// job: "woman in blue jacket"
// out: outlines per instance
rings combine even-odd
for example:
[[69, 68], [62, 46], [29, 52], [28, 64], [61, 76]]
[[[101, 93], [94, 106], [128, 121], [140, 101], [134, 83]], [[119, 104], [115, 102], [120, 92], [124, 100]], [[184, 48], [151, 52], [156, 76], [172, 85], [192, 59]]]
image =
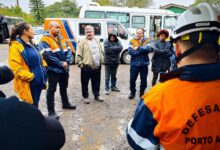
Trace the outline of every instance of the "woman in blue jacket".
[[170, 58], [172, 54], [171, 48], [171, 44], [168, 42], [164, 40], [169, 37], [169, 35], [168, 31], [164, 30], [161, 30], [158, 34], [159, 40], [155, 42], [154, 47], [154, 54], [152, 58], [152, 68], [153, 76], [152, 85], [153, 87], [156, 83], [158, 78], [159, 73], [166, 73], [164, 72], [169, 71], [171, 62], [170, 63]]
[[[9, 65], [15, 76], [14, 83], [14, 89], [15, 91], [18, 95], [20, 99], [37, 107], [38, 107], [38, 104], [40, 97], [42, 89], [44, 88], [47, 80], [46, 71], [44, 67], [46, 64], [43, 60], [39, 52], [37, 47], [32, 43], [32, 40], [34, 36], [33, 30], [31, 25], [25, 22], [21, 22], [19, 23], [13, 27], [11, 34], [10, 40], [9, 55]], [[44, 62], [44, 66], [43, 65]]]

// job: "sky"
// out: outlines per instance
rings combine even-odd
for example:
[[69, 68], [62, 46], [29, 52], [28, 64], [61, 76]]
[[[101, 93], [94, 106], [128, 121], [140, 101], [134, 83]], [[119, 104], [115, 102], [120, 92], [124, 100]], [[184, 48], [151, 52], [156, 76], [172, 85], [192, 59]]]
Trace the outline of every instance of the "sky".
[[[155, 5], [153, 7], [157, 8], [161, 5], [165, 5], [171, 3], [173, 3], [181, 5], [188, 6], [192, 4], [196, 0], [153, 0], [154, 4]], [[29, 0], [19, 0], [20, 7], [21, 7], [23, 11], [28, 12], [31, 10], [28, 7]], [[1, 3], [6, 6], [15, 6], [16, 4], [16, 0], [0, 0], [0, 4]], [[76, 0], [78, 5], [81, 6], [86, 4], [90, 1], [92, 0]], [[49, 5], [54, 3], [55, 2], [59, 2], [62, 0], [43, 0], [46, 5]]]

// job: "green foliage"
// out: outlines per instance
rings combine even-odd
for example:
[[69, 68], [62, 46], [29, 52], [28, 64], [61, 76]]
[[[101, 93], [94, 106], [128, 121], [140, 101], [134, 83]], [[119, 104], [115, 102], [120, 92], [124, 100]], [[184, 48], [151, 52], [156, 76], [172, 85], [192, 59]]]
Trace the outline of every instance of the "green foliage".
[[49, 18], [60, 18], [58, 17], [67, 18], [71, 18], [78, 17], [79, 13], [79, 7], [78, 9], [75, 1], [76, 0], [62, 0], [61, 2], [57, 2], [53, 4], [46, 7], [46, 17]]
[[100, 4], [102, 6], [112, 6], [113, 5], [113, 1], [109, 0], [97, 0], [93, 1], [96, 2]]
[[23, 12], [22, 11], [20, 7], [5, 7], [2, 5], [0, 5], [0, 14], [3, 15], [10, 16], [19, 17], [23, 18], [25, 22], [27, 22], [31, 24], [36, 24], [34, 20], [32, 15], [28, 14], [27, 14]]
[[30, 0], [29, 5], [29, 6], [31, 10], [32, 15], [33, 15], [36, 20], [37, 24], [42, 24], [44, 22], [45, 14], [45, 6], [42, 0]]
[[127, 0], [126, 5], [126, 6], [130, 7], [134, 7], [145, 8], [150, 5], [151, 5], [152, 1], [153, 0]]
[[218, 7], [220, 7], [220, 0], [196, 0], [194, 4], [192, 5], [194, 6], [200, 4], [198, 3], [207, 2], [214, 4]]
[[152, 4], [152, 0], [94, 0], [94, 2], [96, 2], [100, 4], [101, 6], [105, 6], [107, 5], [112, 6], [110, 5], [117, 6], [123, 6], [134, 7], [145, 8], [150, 5]]

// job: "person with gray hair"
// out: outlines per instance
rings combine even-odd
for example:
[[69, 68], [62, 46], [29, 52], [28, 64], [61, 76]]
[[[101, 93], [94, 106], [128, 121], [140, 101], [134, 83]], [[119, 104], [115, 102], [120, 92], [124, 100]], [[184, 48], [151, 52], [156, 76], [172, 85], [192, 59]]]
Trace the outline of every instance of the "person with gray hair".
[[100, 43], [99, 40], [94, 37], [94, 29], [91, 25], [87, 25], [85, 28], [85, 38], [78, 43], [76, 54], [76, 62], [81, 69], [81, 78], [82, 94], [84, 101], [85, 104], [89, 104], [90, 102], [88, 98], [89, 96], [88, 89], [88, 85], [90, 78], [91, 80], [92, 85], [92, 89], [94, 96], [95, 100], [102, 102], [103, 102], [103, 98], [100, 97], [100, 92], [99, 94], [100, 89], [101, 69], [101, 64], [103, 63], [104, 59], [104, 53]]

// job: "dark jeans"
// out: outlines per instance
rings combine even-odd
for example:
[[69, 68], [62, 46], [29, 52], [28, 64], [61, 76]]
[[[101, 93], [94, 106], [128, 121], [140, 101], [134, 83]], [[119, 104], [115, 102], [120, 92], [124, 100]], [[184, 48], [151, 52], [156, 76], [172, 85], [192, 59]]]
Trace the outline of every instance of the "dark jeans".
[[49, 86], [47, 92], [47, 101], [48, 111], [51, 112], [55, 112], [54, 107], [54, 96], [56, 89], [58, 83], [59, 83], [60, 91], [60, 93], [62, 101], [63, 106], [69, 105], [68, 97], [67, 95], [67, 91], [69, 75], [68, 73], [61, 73], [59, 74], [52, 71], [48, 71], [48, 80]]
[[119, 65], [105, 65], [105, 90], [109, 90], [110, 89], [109, 82], [111, 79], [111, 88], [117, 87], [116, 86], [117, 79], [116, 77], [118, 66]]
[[100, 89], [100, 85], [101, 73], [101, 67], [100, 67], [97, 69], [92, 69], [88, 67], [83, 67], [81, 70], [81, 81], [82, 91], [82, 95], [84, 98], [88, 98], [89, 96], [88, 87], [89, 81], [91, 78], [91, 83], [92, 87], [93, 95], [96, 97], [100, 95], [99, 93]]
[[38, 107], [39, 102], [41, 93], [44, 86], [43, 84], [41, 85], [34, 85], [30, 84], [32, 98], [33, 100], [33, 105], [37, 107]]
[[160, 74], [165, 74], [167, 72], [165, 71], [158, 73], [154, 72], [153, 74], [152, 85], [153, 87], [157, 82], [157, 81], [159, 74], [162, 75]]
[[140, 86], [140, 93], [144, 93], [145, 90], [147, 86], [147, 80], [148, 70], [148, 66], [131, 66], [130, 69], [130, 90], [131, 94], [135, 95], [136, 91], [136, 82], [139, 72], [140, 74], [141, 83]]
[[153, 73], [152, 86], [154, 86], [157, 82], [158, 77], [159, 73]]

